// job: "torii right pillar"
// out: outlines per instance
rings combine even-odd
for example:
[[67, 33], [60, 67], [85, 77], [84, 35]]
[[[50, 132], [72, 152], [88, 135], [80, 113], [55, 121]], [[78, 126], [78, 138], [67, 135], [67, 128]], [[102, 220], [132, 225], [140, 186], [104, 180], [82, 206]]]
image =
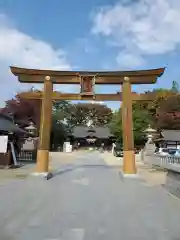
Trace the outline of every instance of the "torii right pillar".
[[132, 107], [132, 96], [130, 79], [127, 75], [124, 79], [122, 86], [122, 116], [123, 144], [123, 168], [123, 172], [125, 176], [132, 176], [136, 175], [137, 171], [136, 166], [135, 156], [134, 145], [133, 126]]

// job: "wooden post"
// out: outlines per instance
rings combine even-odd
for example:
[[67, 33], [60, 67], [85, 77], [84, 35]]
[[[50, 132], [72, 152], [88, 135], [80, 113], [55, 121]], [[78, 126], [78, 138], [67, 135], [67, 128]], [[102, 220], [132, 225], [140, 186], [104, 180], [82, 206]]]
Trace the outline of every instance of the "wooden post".
[[37, 161], [36, 172], [39, 173], [45, 174], [48, 173], [49, 163], [49, 157], [50, 137], [51, 132], [52, 114], [52, 100], [53, 84], [50, 77], [48, 76], [45, 77], [44, 85], [43, 100], [42, 99], [41, 115], [40, 128], [39, 141], [39, 145], [37, 155]]
[[129, 77], [124, 77], [124, 81], [122, 85], [122, 116], [123, 144], [124, 155], [123, 160], [123, 170], [124, 174], [135, 174], [137, 173], [135, 161], [134, 144], [133, 127], [132, 108], [132, 100], [131, 85]]

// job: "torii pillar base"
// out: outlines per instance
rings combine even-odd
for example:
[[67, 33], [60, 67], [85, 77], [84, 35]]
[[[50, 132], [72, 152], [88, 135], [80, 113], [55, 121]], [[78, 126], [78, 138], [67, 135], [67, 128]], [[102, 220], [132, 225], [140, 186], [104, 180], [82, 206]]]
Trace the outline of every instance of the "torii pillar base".
[[38, 150], [37, 155], [37, 162], [35, 170], [31, 175], [34, 176], [41, 177], [47, 179], [51, 178], [53, 173], [49, 172], [49, 151], [47, 150]]
[[135, 159], [135, 155], [134, 150], [124, 150], [123, 157], [123, 173], [126, 174], [130, 175], [131, 174], [137, 174], [137, 171]]
[[49, 166], [49, 152], [48, 150], [44, 150], [38, 149], [37, 154], [37, 159], [36, 172], [40, 173], [44, 172], [48, 172]]
[[135, 161], [135, 155], [134, 151], [127, 150], [129, 151], [124, 151], [123, 164], [123, 170], [122, 174], [124, 178], [137, 179], [139, 179], [139, 175], [138, 175], [136, 166]]

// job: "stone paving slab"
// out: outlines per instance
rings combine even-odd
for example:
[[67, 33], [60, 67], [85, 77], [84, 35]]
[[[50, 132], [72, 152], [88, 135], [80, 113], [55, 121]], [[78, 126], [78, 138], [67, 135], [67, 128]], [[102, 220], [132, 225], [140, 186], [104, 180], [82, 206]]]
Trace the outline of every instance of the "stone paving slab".
[[[14, 169], [0, 169], [0, 182], [18, 178], [19, 179], [24, 179], [28, 177], [31, 173], [35, 171], [36, 164], [34, 163], [22, 163], [24, 164], [22, 167]], [[50, 160], [49, 167], [50, 171], [54, 171], [57, 167], [58, 169], [60, 165], [73, 163], [76, 158], [77, 152], [70, 153], [56, 152], [51, 152], [50, 155]], [[78, 155], [81, 156], [81, 154]]]
[[77, 157], [75, 162], [59, 166], [59, 170], [54, 178], [49, 181], [43, 181], [36, 178], [28, 178], [22, 181], [18, 180], [14, 180], [0, 183], [0, 239], [5, 240], [30, 240], [34, 239], [41, 240], [95, 240], [123, 239], [128, 240], [132, 239], [143, 240], [178, 240], [180, 237], [180, 230], [179, 226], [180, 218], [180, 201], [168, 195], [160, 185], [148, 186], [144, 180], [133, 179], [124, 179], [116, 168], [111, 167], [106, 164], [99, 153], [92, 153]]
[[[144, 164], [144, 163], [140, 161], [140, 157], [138, 154], [136, 157], [136, 164], [139, 177], [145, 181], [147, 185], [161, 185], [165, 183], [166, 175], [167, 174], [166, 171], [159, 170], [157, 169], [153, 169], [145, 165]], [[114, 166], [118, 169], [116, 170], [122, 171], [123, 162], [123, 158], [118, 157], [114, 157], [111, 153], [104, 153], [102, 154], [101, 154], [106, 164], [110, 166]]]

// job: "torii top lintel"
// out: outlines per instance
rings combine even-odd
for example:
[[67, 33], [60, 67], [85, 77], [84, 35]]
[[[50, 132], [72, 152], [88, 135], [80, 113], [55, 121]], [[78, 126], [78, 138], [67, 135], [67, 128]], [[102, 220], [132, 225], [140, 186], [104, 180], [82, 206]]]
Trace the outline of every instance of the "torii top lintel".
[[81, 80], [79, 80], [81, 76], [93, 76], [96, 78], [95, 83], [98, 84], [122, 84], [125, 76], [130, 78], [130, 82], [133, 84], [149, 84], [156, 83], [158, 77], [160, 77], [164, 72], [165, 68], [153, 69], [148, 70], [126, 71], [91, 71], [62, 71], [46, 70], [30, 69], [22, 68], [11, 66], [10, 68], [12, 73], [16, 76], [18, 76], [18, 80], [21, 82], [26, 83], [43, 83], [45, 79], [46, 76], [50, 76], [53, 83], [60, 84], [79, 84]]

